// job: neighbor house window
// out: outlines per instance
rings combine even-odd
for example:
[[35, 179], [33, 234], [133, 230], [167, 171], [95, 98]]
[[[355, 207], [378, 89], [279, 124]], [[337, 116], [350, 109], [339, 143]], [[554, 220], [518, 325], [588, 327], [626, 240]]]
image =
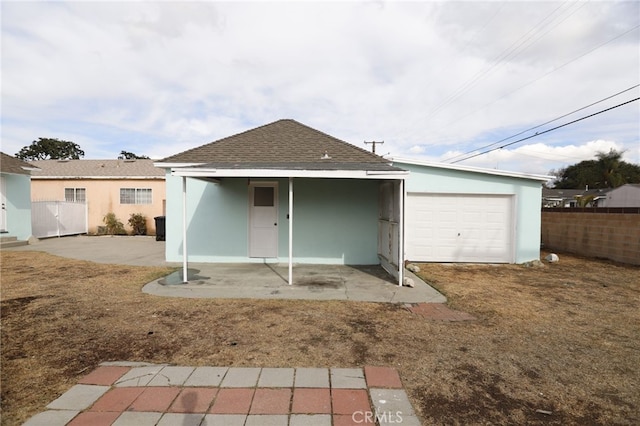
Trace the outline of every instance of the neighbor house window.
[[72, 202], [85, 202], [86, 200], [86, 189], [84, 188], [65, 188], [65, 201]]
[[152, 204], [152, 190], [148, 188], [120, 188], [120, 204]]

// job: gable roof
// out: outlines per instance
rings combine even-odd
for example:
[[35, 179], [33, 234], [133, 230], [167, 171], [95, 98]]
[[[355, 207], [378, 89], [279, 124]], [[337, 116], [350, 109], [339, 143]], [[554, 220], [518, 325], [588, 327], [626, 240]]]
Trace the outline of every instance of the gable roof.
[[284, 119], [206, 144], [163, 159], [158, 164], [168, 166], [177, 164], [200, 165], [212, 168], [237, 169], [295, 169], [318, 170], [401, 170], [390, 165], [389, 160], [314, 129], [291, 119]]
[[147, 159], [125, 160], [42, 160], [30, 162], [42, 170], [36, 173], [31, 177], [34, 179], [77, 179], [81, 178], [90, 179], [158, 179], [166, 177], [164, 171], [153, 166], [153, 160]]
[[38, 170], [37, 168], [30, 164], [7, 154], [0, 152], [0, 172], [9, 174], [13, 174], [30, 175], [30, 171]]

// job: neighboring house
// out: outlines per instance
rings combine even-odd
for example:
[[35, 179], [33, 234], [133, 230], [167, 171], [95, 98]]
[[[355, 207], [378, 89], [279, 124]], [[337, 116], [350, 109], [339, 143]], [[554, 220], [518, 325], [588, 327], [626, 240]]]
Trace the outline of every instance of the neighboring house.
[[585, 191], [584, 190], [568, 189], [554, 189], [542, 188], [542, 208], [556, 208], [561, 207], [565, 208], [574, 207], [578, 207], [578, 203], [577, 199], [582, 196]]
[[148, 234], [153, 235], [155, 231], [154, 217], [164, 215], [165, 191], [165, 174], [153, 166], [153, 160], [146, 159], [126, 160], [82, 160], [48, 160], [34, 161], [30, 163], [42, 169], [40, 173], [34, 173], [31, 183], [32, 201], [53, 200], [83, 202], [87, 203], [87, 214], [88, 232], [92, 234], [99, 233], [99, 228], [104, 226], [103, 218], [109, 213], [113, 213], [125, 225], [125, 229], [130, 230], [127, 222], [131, 214], [140, 213], [146, 216]]
[[565, 208], [594, 207], [640, 207], [640, 184], [626, 184], [614, 189], [610, 188], [577, 190], [571, 189], [543, 189], [542, 198], [542, 208], [552, 208], [561, 207]]
[[541, 185], [548, 177], [424, 163], [415, 161], [386, 159], [292, 120], [281, 120], [204, 145], [161, 160], [155, 166], [166, 169], [167, 195], [166, 261], [181, 262], [185, 273], [188, 262], [288, 262], [291, 284], [293, 263], [339, 264], [379, 264], [402, 282], [404, 260], [450, 262], [524, 262], [539, 258]]
[[31, 172], [39, 170], [30, 164], [4, 153], [0, 153], [0, 196], [2, 205], [0, 221], [0, 232], [3, 237], [13, 237], [22, 241], [27, 240], [32, 236], [31, 219], [31, 188], [30, 184], [31, 176]]
[[603, 195], [601, 202], [598, 203], [598, 207], [640, 207], [640, 184], [626, 184], [608, 191]]

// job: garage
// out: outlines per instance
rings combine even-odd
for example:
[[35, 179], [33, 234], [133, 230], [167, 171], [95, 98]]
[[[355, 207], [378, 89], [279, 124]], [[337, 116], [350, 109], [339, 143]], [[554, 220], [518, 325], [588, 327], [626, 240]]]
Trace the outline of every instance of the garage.
[[394, 164], [410, 172], [405, 181], [404, 226], [404, 260], [416, 262], [522, 263], [540, 258], [541, 191], [543, 182], [550, 180], [549, 176], [492, 169], [483, 169], [453, 164], [432, 163], [413, 159], [394, 158]]
[[512, 263], [514, 259], [514, 234], [513, 195], [449, 194], [408, 193], [406, 200], [406, 256], [408, 260], [418, 262], [464, 262], [487, 263]]

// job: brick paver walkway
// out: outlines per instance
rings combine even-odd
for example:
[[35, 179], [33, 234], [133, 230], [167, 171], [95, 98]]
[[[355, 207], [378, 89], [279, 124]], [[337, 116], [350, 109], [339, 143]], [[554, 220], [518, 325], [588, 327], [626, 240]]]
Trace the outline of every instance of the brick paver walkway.
[[439, 303], [419, 303], [415, 304], [405, 304], [408, 310], [425, 318], [431, 320], [450, 322], [467, 321], [475, 320], [476, 318], [466, 312], [458, 311], [448, 308], [445, 304]]
[[404, 390], [398, 373], [394, 368], [370, 366], [362, 368], [295, 368], [193, 367], [121, 363], [105, 363], [83, 378], [64, 394], [47, 406], [47, 410], [31, 418], [25, 425], [68, 426], [133, 425], [137, 426], [154, 425], [206, 426], [213, 425], [307, 426], [372, 425], [402, 424], [411, 426], [420, 424]]

